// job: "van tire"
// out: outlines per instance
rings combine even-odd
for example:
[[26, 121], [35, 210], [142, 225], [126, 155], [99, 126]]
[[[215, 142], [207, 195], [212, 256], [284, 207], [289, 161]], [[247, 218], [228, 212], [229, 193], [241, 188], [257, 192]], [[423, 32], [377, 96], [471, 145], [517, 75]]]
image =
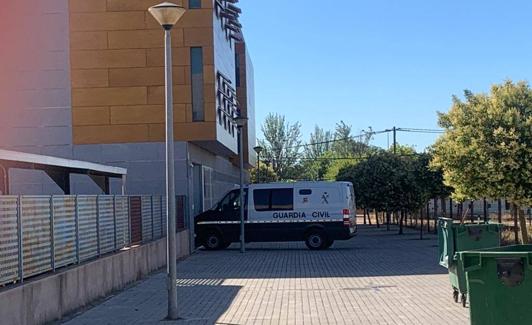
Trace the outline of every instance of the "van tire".
[[222, 246], [220, 248], [221, 250], [226, 249], [232, 244], [230, 241], [225, 241], [227, 242], [224, 242]]
[[327, 248], [327, 243], [329, 242], [327, 238], [326, 234], [323, 230], [315, 229], [311, 230], [306, 234], [305, 239], [305, 243], [307, 247], [311, 250], [321, 250]]
[[222, 235], [217, 231], [208, 231], [203, 237], [202, 244], [206, 250], [220, 250], [226, 248], [227, 248], [227, 246], [223, 239]]
[[327, 249], [331, 247], [334, 243], [334, 240], [328, 240], [325, 247], [323, 248]]

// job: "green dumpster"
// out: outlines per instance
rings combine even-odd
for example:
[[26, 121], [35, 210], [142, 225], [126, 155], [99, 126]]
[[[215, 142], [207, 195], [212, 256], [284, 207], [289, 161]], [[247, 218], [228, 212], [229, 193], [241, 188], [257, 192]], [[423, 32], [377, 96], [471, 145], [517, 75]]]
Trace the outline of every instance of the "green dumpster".
[[518, 245], [495, 248], [491, 248], [458, 253], [466, 271], [470, 303], [470, 317], [472, 325], [489, 325], [532, 324], [532, 245]]
[[466, 306], [467, 296], [467, 286], [466, 277], [463, 269], [462, 262], [458, 257], [457, 252], [500, 246], [500, 233], [502, 226], [501, 224], [480, 223], [478, 224], [464, 224], [449, 218], [439, 218], [438, 223], [439, 259], [439, 264], [447, 268], [449, 272], [450, 281], [453, 289], [453, 298], [455, 302], [461, 301], [464, 307]]

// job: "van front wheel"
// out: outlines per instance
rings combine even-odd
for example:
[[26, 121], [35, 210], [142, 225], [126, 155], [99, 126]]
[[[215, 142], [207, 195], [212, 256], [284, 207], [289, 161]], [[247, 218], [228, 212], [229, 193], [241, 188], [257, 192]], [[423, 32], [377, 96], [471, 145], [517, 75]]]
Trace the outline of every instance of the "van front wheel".
[[216, 231], [213, 231], [208, 233], [204, 236], [203, 245], [207, 250], [218, 250], [226, 248], [225, 243], [223, 240], [223, 238], [220, 233]]
[[305, 243], [308, 248], [312, 250], [319, 250], [323, 249], [327, 247], [328, 240], [327, 240], [325, 232], [321, 230], [313, 230], [306, 234]]
[[328, 240], [325, 247], [327, 249], [331, 247], [334, 243], [334, 240]]

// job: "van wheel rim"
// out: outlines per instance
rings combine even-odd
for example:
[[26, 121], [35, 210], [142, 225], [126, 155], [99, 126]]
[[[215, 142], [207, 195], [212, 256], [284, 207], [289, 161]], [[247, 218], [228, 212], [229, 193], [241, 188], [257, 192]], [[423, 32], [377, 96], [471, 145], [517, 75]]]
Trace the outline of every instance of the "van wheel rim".
[[209, 247], [213, 248], [218, 246], [219, 245], [219, 241], [217, 237], [215, 236], [211, 236], [209, 237], [207, 242], [208, 242]]
[[318, 235], [311, 235], [309, 238], [309, 242], [311, 246], [316, 248], [321, 246], [322, 242], [322, 238]]

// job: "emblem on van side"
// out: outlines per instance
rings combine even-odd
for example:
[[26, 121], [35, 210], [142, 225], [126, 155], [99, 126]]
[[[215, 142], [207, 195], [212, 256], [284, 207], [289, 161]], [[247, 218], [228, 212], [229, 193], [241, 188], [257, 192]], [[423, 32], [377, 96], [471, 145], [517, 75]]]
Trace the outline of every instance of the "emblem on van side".
[[322, 199], [321, 202], [323, 204], [328, 204], [329, 202], [328, 203], [329, 194], [326, 192], [324, 192], [321, 198]]

